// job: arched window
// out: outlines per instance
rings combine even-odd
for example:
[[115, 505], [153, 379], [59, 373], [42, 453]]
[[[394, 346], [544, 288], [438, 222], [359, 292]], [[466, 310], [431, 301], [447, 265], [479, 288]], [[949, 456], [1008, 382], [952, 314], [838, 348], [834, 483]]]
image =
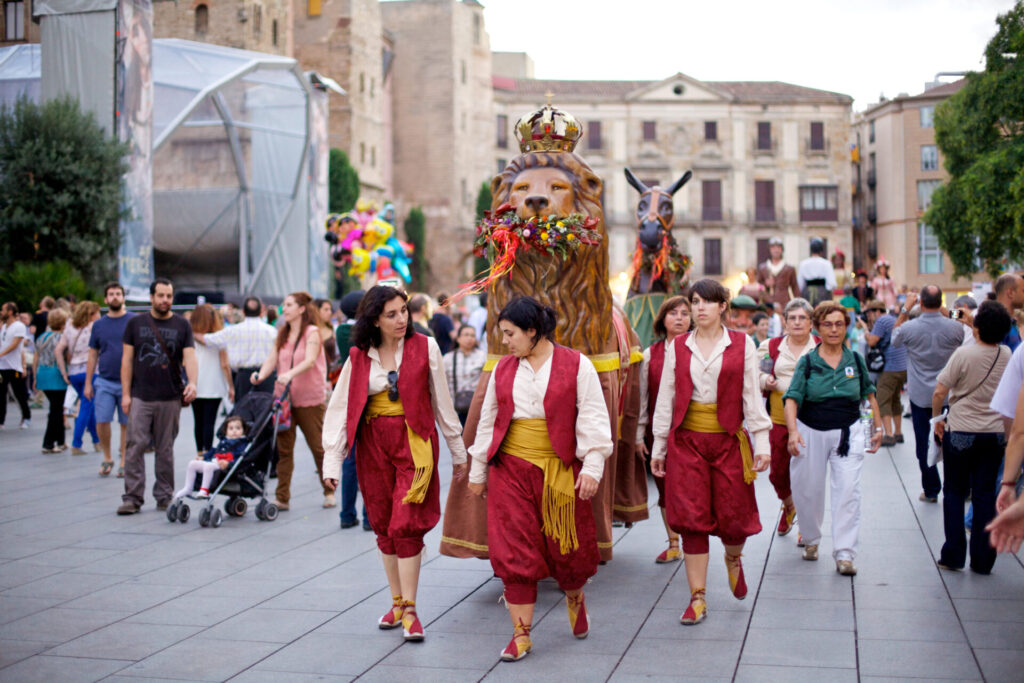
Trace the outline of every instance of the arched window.
[[206, 34], [208, 29], [209, 15], [208, 6], [205, 4], [198, 4], [195, 9], [195, 32], [198, 34]]

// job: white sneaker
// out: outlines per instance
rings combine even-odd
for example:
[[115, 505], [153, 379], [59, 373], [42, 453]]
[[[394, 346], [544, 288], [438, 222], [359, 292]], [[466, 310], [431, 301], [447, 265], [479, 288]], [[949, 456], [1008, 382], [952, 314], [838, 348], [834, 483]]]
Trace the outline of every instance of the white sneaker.
[[332, 508], [336, 506], [336, 499], [334, 493], [330, 493], [324, 496], [323, 508]]
[[31, 420], [22, 420], [22, 421], [19, 428], [23, 430], [31, 427]]

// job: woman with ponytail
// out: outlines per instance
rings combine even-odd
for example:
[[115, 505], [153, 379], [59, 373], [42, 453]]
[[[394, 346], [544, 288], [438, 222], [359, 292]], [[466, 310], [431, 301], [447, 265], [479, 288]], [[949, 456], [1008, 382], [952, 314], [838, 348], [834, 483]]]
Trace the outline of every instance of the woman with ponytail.
[[575, 637], [584, 639], [590, 630], [582, 586], [596, 573], [599, 557], [592, 506], [588, 501], [594, 496], [613, 445], [608, 413], [597, 372], [588, 357], [554, 343], [555, 311], [527, 296], [510, 301], [497, 317], [502, 339], [510, 352], [496, 365], [485, 392], [476, 439], [469, 452], [472, 457], [469, 491], [487, 498], [487, 518], [490, 560], [495, 573], [504, 582], [504, 596], [513, 622], [514, 636], [501, 655], [503, 661], [521, 660], [532, 648], [530, 634], [539, 580], [552, 575], [566, 595], [570, 627]]

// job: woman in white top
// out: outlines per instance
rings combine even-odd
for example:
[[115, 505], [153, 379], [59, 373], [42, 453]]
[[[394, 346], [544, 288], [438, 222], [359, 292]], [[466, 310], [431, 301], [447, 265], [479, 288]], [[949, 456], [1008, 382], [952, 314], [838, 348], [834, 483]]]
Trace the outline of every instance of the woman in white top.
[[666, 513], [670, 526], [681, 535], [691, 601], [679, 620], [688, 626], [703, 621], [707, 614], [705, 595], [710, 535], [720, 536], [725, 549], [725, 562], [732, 592], [738, 600], [746, 597], [747, 588], [740, 558], [746, 538], [761, 531], [753, 484], [756, 473], [767, 469], [770, 461], [769, 434], [771, 425], [758, 384], [758, 366], [754, 342], [748, 335], [723, 328], [722, 317], [729, 307], [729, 293], [719, 282], [706, 277], [693, 285], [690, 292], [691, 311], [697, 326], [694, 332], [678, 337], [666, 348], [664, 366], [653, 422], [652, 473], [665, 478]]
[[444, 356], [444, 367], [450, 390], [460, 422], [464, 425], [469, 412], [470, 402], [474, 394], [487, 358], [487, 353], [478, 346], [475, 329], [472, 325], [462, 324], [459, 329], [456, 339], [456, 347]]
[[57, 365], [66, 382], [73, 386], [80, 398], [79, 411], [75, 422], [72, 441], [72, 455], [84, 455], [86, 451], [82, 449], [84, 432], [88, 429], [93, 441], [95, 451], [100, 449], [92, 400], [86, 398], [83, 392], [85, 381], [92, 325], [100, 316], [99, 305], [91, 301], [82, 301], [75, 306], [70, 323], [65, 326], [65, 330], [55, 351]]
[[424, 632], [415, 608], [424, 537], [440, 520], [437, 421], [452, 453], [454, 479], [465, 477], [466, 455], [459, 424], [447, 387], [440, 350], [433, 339], [414, 332], [409, 316], [406, 293], [389, 286], [374, 286], [361, 298], [351, 339], [353, 344], [327, 409], [323, 429], [323, 481], [330, 490], [337, 487], [342, 462], [355, 443], [358, 480], [371, 525], [376, 534], [393, 600], [392, 608], [377, 622], [381, 629], [403, 627], [405, 640], [423, 640]]
[[[201, 342], [202, 336], [196, 336], [195, 352], [198, 366], [197, 396], [192, 405], [194, 420], [194, 437], [198, 456], [204, 456], [213, 446], [217, 415], [222, 399], [227, 398], [230, 404], [234, 402], [234, 388], [226, 349], [218, 350]], [[221, 316], [211, 304], [204, 303], [196, 306], [191, 315], [190, 320], [194, 335], [203, 335], [221, 330], [224, 326]]]

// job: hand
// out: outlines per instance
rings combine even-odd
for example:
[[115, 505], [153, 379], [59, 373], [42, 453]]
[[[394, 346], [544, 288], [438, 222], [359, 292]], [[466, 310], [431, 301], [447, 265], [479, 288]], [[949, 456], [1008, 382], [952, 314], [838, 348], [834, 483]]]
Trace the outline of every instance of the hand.
[[882, 431], [875, 431], [872, 435], [870, 440], [870, 444], [866, 451], [868, 453], [875, 453], [879, 450], [881, 443], [882, 435]]
[[468, 489], [470, 493], [477, 496], [486, 499], [487, 483], [477, 483], [469, 482], [468, 485]]
[[765, 386], [766, 390], [774, 392], [778, 390], [778, 380], [774, 375], [770, 375], [766, 381]]
[[283, 387], [287, 385], [291, 380], [291, 371], [280, 374], [276, 377], [276, 384], [280, 385]]
[[798, 431], [793, 431], [789, 433], [788, 448], [789, 452], [792, 457], [801, 457], [801, 448], [806, 445]]
[[666, 471], [665, 466], [665, 459], [655, 459], [651, 458], [651, 470], [653, 475], [660, 478], [665, 476]]
[[34, 377], [30, 393], [33, 395], [39, 392], [36, 382]]
[[222, 459], [218, 459], [218, 464], [220, 469], [223, 470], [227, 469], [229, 467], [230, 463], [229, 461]]
[[93, 400], [94, 396], [94, 390], [91, 381], [87, 380], [84, 385], [83, 394], [85, 398], [89, 400]]
[[235, 391], [233, 385], [229, 385], [228, 390], [228, 398], [229, 402], [233, 404], [235, 401]]
[[999, 552], [1010, 552], [1015, 553], [1019, 550], [1024, 539], [1024, 500], [1019, 500], [1002, 512], [991, 522], [986, 526], [986, 530], [990, 532], [990, 544]]
[[635, 446], [636, 453], [642, 457], [646, 457], [649, 453], [649, 452], [644, 441], [638, 441]]
[[758, 454], [760, 455], [755, 455], [753, 469], [756, 472], [762, 472], [767, 471], [770, 465], [770, 455], [766, 454]]
[[195, 400], [197, 392], [197, 388], [195, 384], [190, 383], [186, 385], [183, 394], [183, 399], [185, 403], [190, 403]]
[[599, 484], [595, 479], [586, 474], [581, 474], [577, 479], [575, 485], [577, 491], [580, 499], [585, 501], [591, 499], [597, 492]]
[[1017, 500], [1015, 488], [1007, 486], [1001, 486], [996, 503], [996, 509], [997, 513], [1001, 513], [1012, 505]]
[[468, 463], [454, 464], [453, 462], [453, 480], [458, 481], [462, 480], [468, 473]]
[[961, 307], [956, 310], [960, 310], [960, 316], [958, 320], [963, 324], [968, 327], [973, 327], [973, 322], [974, 316], [970, 309], [966, 307]]
[[916, 304], [918, 299], [918, 295], [914, 293], [908, 293], [905, 301], [904, 308], [908, 314], [913, 308]]
[[129, 414], [131, 409], [132, 399], [130, 395], [124, 394], [121, 401], [122, 411], [127, 415]]
[[338, 479], [329, 478], [323, 480], [325, 485], [332, 491], [336, 490], [338, 483]]
[[250, 379], [250, 383], [255, 386], [260, 384], [261, 382], [260, 376], [258, 371], [251, 373]]
[[939, 442], [941, 442], [943, 438], [945, 429], [945, 421], [937, 421], [934, 426], [934, 433]]
[[204, 459], [203, 455], [197, 455], [195, 459], [195, 460], [200, 461], [204, 460]]

